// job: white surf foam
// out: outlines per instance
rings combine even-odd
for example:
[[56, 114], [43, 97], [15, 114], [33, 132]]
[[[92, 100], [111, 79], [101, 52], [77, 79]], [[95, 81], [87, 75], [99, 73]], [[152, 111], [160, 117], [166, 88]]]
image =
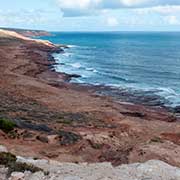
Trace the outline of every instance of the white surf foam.
[[95, 73], [98, 72], [96, 69], [92, 68], [85, 68], [85, 70], [90, 71]]
[[73, 68], [77, 68], [78, 69], [82, 67], [80, 63], [76, 62], [78, 63], [74, 63], [70, 64]]
[[80, 46], [74, 45], [67, 45], [67, 47], [71, 48], [75, 48]]

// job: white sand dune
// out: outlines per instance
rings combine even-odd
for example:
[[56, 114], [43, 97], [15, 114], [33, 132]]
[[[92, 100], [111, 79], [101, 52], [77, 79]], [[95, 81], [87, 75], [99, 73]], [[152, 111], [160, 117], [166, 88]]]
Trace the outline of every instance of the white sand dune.
[[13, 31], [5, 30], [0, 29], [0, 37], [8, 38], [12, 38], [19, 39], [27, 41], [32, 41], [43, 44], [49, 46], [53, 47], [56, 46], [52, 43], [48, 41], [44, 40], [40, 40], [32, 39], [28, 37], [26, 37], [18, 33]]

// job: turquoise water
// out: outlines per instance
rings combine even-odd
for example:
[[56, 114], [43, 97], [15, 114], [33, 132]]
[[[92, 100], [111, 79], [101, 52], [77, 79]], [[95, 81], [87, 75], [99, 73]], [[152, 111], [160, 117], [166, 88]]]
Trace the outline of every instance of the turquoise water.
[[53, 54], [59, 64], [55, 67], [57, 71], [73, 74], [78, 74], [83, 77], [76, 79], [72, 82], [100, 85], [104, 85], [110, 88], [104, 93], [112, 94], [116, 97], [122, 95], [122, 93], [130, 93], [132, 97], [132, 100], [136, 98], [136, 100], [140, 99], [146, 101], [150, 100], [151, 105], [153, 100], [157, 105], [161, 103], [167, 106], [175, 106], [180, 105], [180, 33], [175, 33], [146, 32], [148, 33], [138, 32], [92, 33], [58, 32], [60, 33], [53, 33], [54, 36], [46, 37], [42, 37], [56, 43], [67, 44], [70, 48], [65, 50], [65, 52], [61, 54]]

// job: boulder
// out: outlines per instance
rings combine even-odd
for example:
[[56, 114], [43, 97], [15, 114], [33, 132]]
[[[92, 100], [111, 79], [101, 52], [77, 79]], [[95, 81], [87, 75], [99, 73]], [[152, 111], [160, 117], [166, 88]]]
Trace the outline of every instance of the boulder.
[[47, 136], [47, 137], [49, 145], [50, 144], [54, 144], [58, 142], [59, 136], [57, 135], [51, 135]]
[[62, 145], [69, 145], [74, 144], [81, 139], [83, 138], [79, 135], [72, 132], [64, 131], [59, 131], [60, 143]]
[[25, 175], [25, 179], [28, 180], [45, 180], [46, 179], [47, 180], [47, 178], [44, 174], [44, 173], [40, 171], [41, 172], [32, 173], [29, 175], [28, 173], [26, 177]]
[[24, 173], [20, 172], [13, 172], [10, 177], [9, 180], [24, 180]]
[[5, 166], [0, 166], [0, 180], [6, 180], [7, 179], [6, 176], [7, 178], [8, 168], [3, 167]]
[[38, 136], [35, 138], [43, 143], [48, 143], [48, 138], [46, 136], [41, 135], [39, 136]]
[[0, 146], [0, 152], [8, 152], [7, 148], [5, 146], [1, 145]]

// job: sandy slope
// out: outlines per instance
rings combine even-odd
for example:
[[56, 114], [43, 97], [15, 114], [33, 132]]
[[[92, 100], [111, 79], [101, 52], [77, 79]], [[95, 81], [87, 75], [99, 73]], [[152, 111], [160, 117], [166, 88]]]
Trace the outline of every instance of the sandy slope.
[[33, 39], [33, 40], [31, 38], [23, 36], [24, 35], [19, 34], [16, 32], [5, 30], [0, 29], [0, 37], [8, 38], [12, 38], [19, 39], [27, 41], [33, 41], [37, 43], [38, 43], [52, 47], [55, 47], [51, 42], [42, 40], [37, 40]]

